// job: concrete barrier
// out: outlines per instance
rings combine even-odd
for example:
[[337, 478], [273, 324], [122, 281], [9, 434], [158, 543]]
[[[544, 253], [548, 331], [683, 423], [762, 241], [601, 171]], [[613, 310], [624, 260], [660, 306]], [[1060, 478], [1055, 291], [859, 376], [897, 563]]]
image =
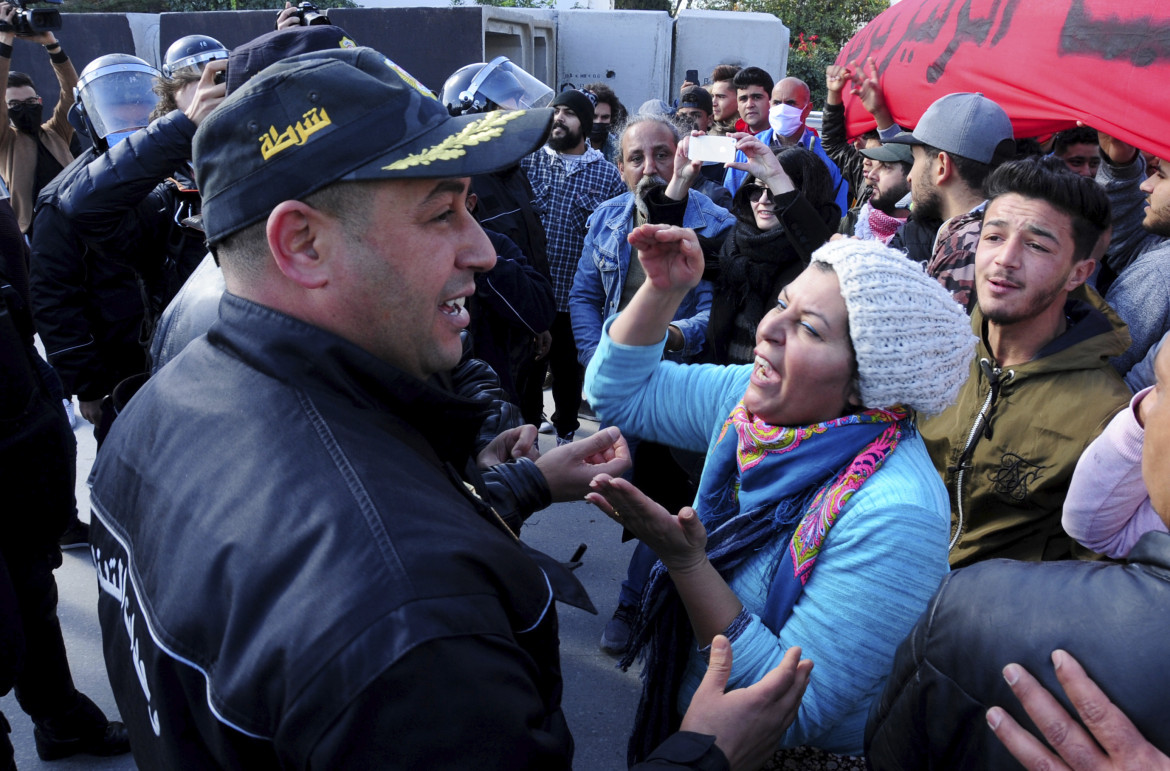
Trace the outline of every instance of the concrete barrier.
[[673, 19], [666, 13], [651, 11], [561, 11], [558, 16], [558, 74], [554, 89], [579, 88], [591, 82], [602, 82], [610, 86], [632, 115], [646, 99], [666, 99], [669, 93]]
[[777, 82], [785, 76], [790, 35], [789, 29], [774, 15], [762, 13], [733, 13], [697, 10], [686, 10], [681, 12], [675, 22], [671, 99], [676, 99], [687, 69], [698, 69], [701, 85], [707, 84], [713, 67], [723, 63], [764, 68]]
[[[647, 99], [675, 100], [686, 69], [696, 68], [704, 80], [716, 64], [727, 62], [762, 66], [778, 80], [786, 71], [789, 31], [777, 18], [767, 14], [683, 10], [677, 20], [660, 11], [553, 10], [465, 6], [332, 9], [329, 18], [361, 44], [378, 49], [437, 92], [449, 74], [464, 65], [505, 55], [556, 90], [599, 81], [608, 84], [633, 113]], [[231, 49], [275, 28], [275, 10], [147, 14], [63, 14], [63, 27], [58, 37], [79, 72], [97, 56], [117, 52], [135, 54], [158, 67], [169, 44], [188, 34], [208, 34]], [[57, 102], [57, 89], [48, 58], [41, 47], [17, 40], [11, 69], [30, 73], [49, 111]]]

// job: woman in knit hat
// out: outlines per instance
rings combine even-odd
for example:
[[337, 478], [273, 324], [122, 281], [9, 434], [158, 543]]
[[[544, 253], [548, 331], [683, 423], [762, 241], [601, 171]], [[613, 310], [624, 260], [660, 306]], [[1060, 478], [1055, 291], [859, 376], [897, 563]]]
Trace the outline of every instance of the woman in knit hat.
[[[750, 175], [735, 194], [731, 210], [738, 222], [721, 247], [714, 278], [709, 262], [707, 278], [715, 284], [703, 360], [721, 364], [740, 364], [752, 361], [756, 325], [773, 305], [780, 289], [794, 279], [808, 264], [812, 252], [830, 240], [842, 216], [834, 200], [833, 181], [822, 161], [813, 153], [798, 146], [775, 153], [753, 137], [744, 152], [758, 158], [759, 176]], [[788, 178], [791, 189], [779, 195], [770, 189], [769, 180], [776, 175]]]
[[[679, 301], [701, 278], [704, 260], [694, 231], [647, 224], [630, 234], [648, 277], [624, 311], [609, 321], [586, 376], [586, 395], [601, 419], [644, 438], [708, 454], [694, 505], [674, 516], [624, 480], [599, 475], [586, 498], [649, 545], [660, 558], [647, 585], [623, 666], [642, 656], [644, 689], [628, 751], [631, 763], [643, 759], [661, 738], [676, 728], [705, 669], [704, 649], [718, 633], [730, 637], [734, 657], [730, 689], [755, 683], [795, 645], [816, 665], [797, 717], [781, 745], [804, 753], [861, 756], [866, 713], [890, 670], [895, 648], [912, 627], [946, 572], [950, 509], [945, 490], [915, 428], [915, 411], [933, 415], [948, 406], [965, 380], [975, 341], [965, 314], [940, 285], [898, 251], [853, 239], [831, 242], [812, 254], [810, 265], [782, 290], [756, 329], [753, 363], [738, 366], [686, 365], [660, 361], [667, 327]], [[839, 769], [861, 761], [831, 758]], [[818, 767], [802, 754], [801, 768]]]

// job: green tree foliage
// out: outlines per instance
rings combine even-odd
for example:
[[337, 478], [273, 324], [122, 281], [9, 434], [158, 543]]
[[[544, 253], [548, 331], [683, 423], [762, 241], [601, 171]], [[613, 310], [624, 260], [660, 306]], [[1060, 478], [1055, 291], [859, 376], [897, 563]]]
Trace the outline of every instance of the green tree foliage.
[[771, 13], [776, 16], [789, 28], [791, 35], [787, 74], [804, 80], [810, 87], [815, 105], [823, 105], [825, 93], [824, 68], [834, 61], [841, 48], [857, 31], [889, 6], [889, 0], [741, 0], [697, 0], [696, 7], [712, 10], [718, 10]]

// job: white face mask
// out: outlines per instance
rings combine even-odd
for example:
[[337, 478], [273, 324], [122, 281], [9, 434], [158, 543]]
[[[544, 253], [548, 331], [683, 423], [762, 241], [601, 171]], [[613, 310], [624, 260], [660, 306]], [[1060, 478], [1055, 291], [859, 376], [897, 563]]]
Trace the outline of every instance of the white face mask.
[[792, 136], [803, 124], [803, 109], [782, 103], [769, 107], [769, 124], [776, 134], [782, 136]]

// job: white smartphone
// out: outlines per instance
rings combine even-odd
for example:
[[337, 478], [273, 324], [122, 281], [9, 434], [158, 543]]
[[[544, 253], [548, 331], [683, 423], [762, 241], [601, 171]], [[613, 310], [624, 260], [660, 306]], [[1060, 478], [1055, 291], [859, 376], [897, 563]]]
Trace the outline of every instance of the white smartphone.
[[690, 138], [688, 157], [694, 161], [711, 161], [721, 163], [726, 163], [734, 160], [736, 151], [736, 140], [730, 137], [704, 136]]

